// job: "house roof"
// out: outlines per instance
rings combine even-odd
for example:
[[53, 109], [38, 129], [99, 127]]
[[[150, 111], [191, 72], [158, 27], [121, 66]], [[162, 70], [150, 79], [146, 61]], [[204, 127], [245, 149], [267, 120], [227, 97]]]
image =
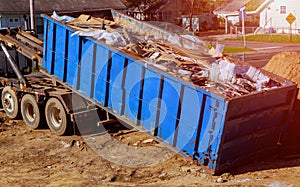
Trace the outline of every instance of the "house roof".
[[[49, 13], [55, 11], [69, 11], [90, 10], [94, 10], [98, 9], [111, 8], [119, 10], [123, 10], [127, 8], [126, 7], [122, 2], [121, 0], [34, 0], [34, 5], [36, 14], [37, 13]], [[0, 0], [0, 14], [4, 14], [29, 13], [30, 9], [30, 7], [29, 0]]]
[[242, 7], [246, 5], [246, 4], [249, 0], [246, 1], [246, 2], [243, 0], [233, 0], [231, 1], [224, 6], [219, 9], [214, 11], [217, 14], [230, 14], [238, 12]]
[[215, 14], [237, 14], [240, 9], [244, 6], [246, 6], [246, 10], [247, 14], [250, 13], [254, 14], [259, 12], [261, 11], [272, 2], [275, 0], [232, 0], [227, 4], [219, 9], [214, 11]]

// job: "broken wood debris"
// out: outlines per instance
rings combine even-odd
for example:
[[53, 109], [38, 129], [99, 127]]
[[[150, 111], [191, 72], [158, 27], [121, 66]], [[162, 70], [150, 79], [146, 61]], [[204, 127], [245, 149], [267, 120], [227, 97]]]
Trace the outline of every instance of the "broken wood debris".
[[144, 36], [141, 32], [137, 33], [132, 25], [127, 25], [117, 24], [113, 21], [102, 18], [97, 18], [87, 15], [82, 15], [67, 23], [78, 30], [89, 32], [95, 32], [90, 34], [81, 34], [84, 36], [92, 36], [96, 38], [99, 34], [99, 30], [105, 30], [111, 34], [118, 34], [118, 38], [114, 41], [109, 42], [109, 38], [101, 33], [99, 40], [105, 39], [106, 44], [116, 46], [121, 50], [139, 57], [148, 65], [150, 65], [175, 76], [181, 78], [205, 89], [213, 90], [228, 98], [238, 97], [247, 94], [264, 90], [271, 89], [272, 87], [281, 86], [279, 83], [271, 79], [258, 69], [244, 64], [235, 59], [224, 57], [222, 53], [224, 46], [218, 45], [216, 50], [212, 49], [207, 54], [199, 51], [195, 51], [188, 48], [181, 48], [177, 46], [169, 41], [158, 40], [151, 37], [151, 33]]
[[68, 24], [77, 28], [95, 28], [106, 29], [106, 27], [110, 27], [116, 24], [115, 23], [115, 22], [105, 19], [100, 18], [96, 18], [89, 15], [82, 14], [77, 18], [68, 22]]

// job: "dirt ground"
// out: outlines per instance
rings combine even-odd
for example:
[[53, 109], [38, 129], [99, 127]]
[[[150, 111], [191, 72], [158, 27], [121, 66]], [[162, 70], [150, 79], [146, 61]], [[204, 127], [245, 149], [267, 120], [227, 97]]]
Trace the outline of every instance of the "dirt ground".
[[[91, 138], [101, 137], [103, 135], [91, 136], [87, 135], [83, 136], [56, 136], [51, 133], [49, 129], [37, 130], [32, 131], [20, 120], [11, 120], [7, 118], [3, 112], [0, 112], [0, 145], [1, 149], [0, 156], [0, 186], [269, 186], [273, 187], [290, 186], [300, 186], [300, 148], [294, 146], [286, 147], [283, 152], [270, 156], [266, 159], [237, 168], [233, 169], [230, 173], [226, 173], [220, 176], [213, 176], [204, 172], [202, 166], [197, 166], [188, 159], [173, 153], [159, 144], [146, 134], [132, 130], [127, 130], [118, 125], [106, 130], [113, 139], [127, 145], [132, 148], [141, 148], [154, 147], [154, 149], [147, 149], [143, 150], [143, 155], [139, 154], [136, 159], [132, 152], [124, 151], [116, 151], [115, 154], [100, 155], [97, 150], [87, 143]], [[130, 161], [140, 160], [139, 156], [150, 157], [156, 160], [151, 154], [162, 153], [166, 158], [157, 163], [150, 165], [144, 163], [129, 165], [124, 159], [121, 163], [117, 163], [106, 155], [113, 157], [120, 155]], [[106, 146], [111, 147], [106, 141]]]
[[[96, 128], [82, 136], [75, 135], [71, 136], [54, 136], [49, 129], [31, 130], [20, 120], [9, 120], [2, 110], [0, 114], [0, 186], [264, 186], [273, 187], [300, 186], [300, 149], [299, 142], [300, 136], [299, 119], [295, 120], [289, 130], [289, 135], [279, 151], [271, 154], [258, 161], [243, 165], [219, 176], [213, 176], [205, 172], [201, 166], [197, 166], [188, 159], [174, 153], [163, 146], [144, 133], [133, 130], [127, 129], [117, 123], [109, 126], [105, 129], [94, 126]], [[300, 110], [294, 116], [300, 116]], [[287, 59], [281, 58], [281, 62]]]

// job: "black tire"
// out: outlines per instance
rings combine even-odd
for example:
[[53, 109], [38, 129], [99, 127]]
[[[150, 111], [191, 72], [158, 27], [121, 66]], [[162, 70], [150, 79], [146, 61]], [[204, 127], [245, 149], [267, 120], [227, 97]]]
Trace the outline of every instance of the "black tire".
[[49, 127], [51, 131], [55, 134], [59, 136], [64, 135], [68, 132], [68, 122], [66, 112], [63, 106], [59, 100], [55, 98], [50, 98], [47, 102], [46, 104], [45, 111], [46, 120]]
[[18, 99], [15, 92], [12, 90], [10, 86], [6, 86], [2, 91], [1, 98], [2, 106], [7, 116], [12, 119], [18, 118], [20, 115], [19, 108], [19, 104]]
[[39, 107], [34, 96], [29, 94], [27, 94], [22, 98], [21, 103], [21, 113], [24, 121], [27, 126], [32, 129], [36, 129], [40, 127], [41, 127], [41, 114], [39, 108]]

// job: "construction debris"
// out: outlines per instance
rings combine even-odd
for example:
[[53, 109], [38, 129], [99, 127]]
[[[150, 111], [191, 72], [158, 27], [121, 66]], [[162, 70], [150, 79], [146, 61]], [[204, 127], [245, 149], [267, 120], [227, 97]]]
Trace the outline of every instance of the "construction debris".
[[[271, 79], [260, 70], [232, 59], [223, 56], [224, 45], [218, 45], [207, 52], [193, 50], [190, 45], [183, 49], [180, 43], [179, 35], [171, 35], [165, 40], [159, 40], [146, 33], [137, 32], [134, 26], [117, 24], [114, 21], [101, 18], [97, 18], [87, 15], [82, 15], [77, 18], [63, 17], [54, 14], [53, 18], [66, 19], [66, 23], [77, 30], [72, 36], [76, 35], [83, 36], [90, 36], [107, 44], [116, 47], [121, 51], [127, 53], [137, 56], [148, 65], [155, 67], [172, 75], [193, 83], [194, 85], [209, 89], [229, 98], [231, 98], [270, 89], [282, 85]], [[193, 36], [185, 36], [183, 37], [199, 44], [203, 45], [203, 42]]]
[[92, 31], [88, 31], [82, 30], [84, 31], [76, 31], [76, 32], [72, 34], [72, 36], [76, 35], [85, 36], [90, 36], [95, 38], [99, 40], [103, 40], [107, 43], [106, 44], [113, 46], [117, 45], [120, 46], [126, 46], [126, 42], [122, 35], [120, 33], [116, 32], [109, 32], [105, 30], [100, 30]]
[[51, 17], [59, 21], [64, 22], [68, 22], [75, 19], [75, 18], [68, 16], [60, 16], [54, 11]]

